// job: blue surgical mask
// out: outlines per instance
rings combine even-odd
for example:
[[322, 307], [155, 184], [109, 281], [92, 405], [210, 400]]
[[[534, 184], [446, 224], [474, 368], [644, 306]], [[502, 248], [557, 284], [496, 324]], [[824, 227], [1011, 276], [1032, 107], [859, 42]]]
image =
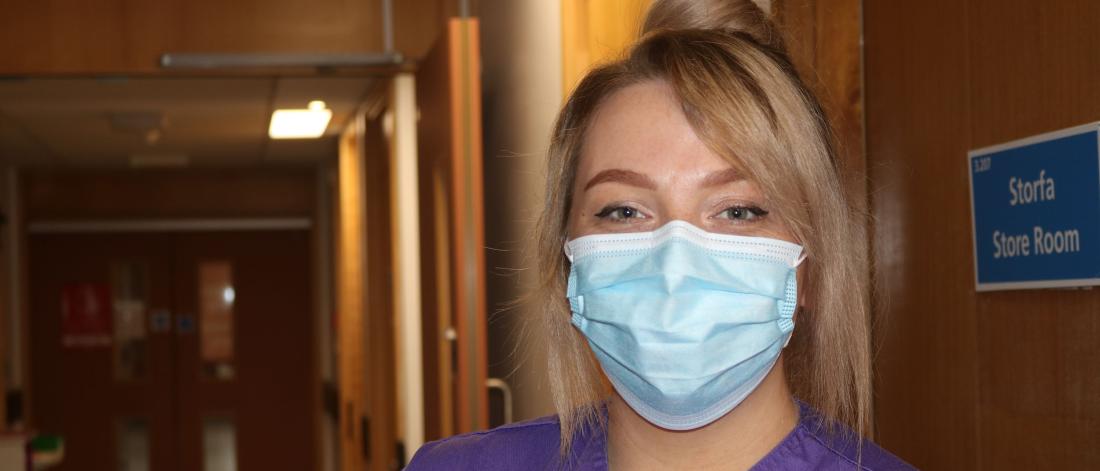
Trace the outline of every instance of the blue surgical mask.
[[657, 426], [673, 430], [688, 430], [702, 427], [722, 417], [744, 400], [767, 376], [791, 336], [796, 305], [796, 267], [801, 261], [802, 246], [775, 239], [709, 233], [684, 221], [673, 221], [652, 232], [590, 235], [568, 241], [564, 250], [572, 263], [567, 288], [573, 323], [586, 337], [608, 378], [621, 397], [640, 415]]

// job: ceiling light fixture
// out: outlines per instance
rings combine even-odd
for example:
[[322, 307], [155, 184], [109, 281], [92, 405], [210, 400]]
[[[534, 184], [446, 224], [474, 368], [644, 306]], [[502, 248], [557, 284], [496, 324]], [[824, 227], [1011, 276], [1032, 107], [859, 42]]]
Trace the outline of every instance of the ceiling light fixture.
[[288, 139], [319, 138], [324, 134], [331, 119], [332, 112], [323, 101], [316, 100], [310, 102], [307, 109], [278, 109], [273, 112], [269, 129], [269, 136], [273, 139]]

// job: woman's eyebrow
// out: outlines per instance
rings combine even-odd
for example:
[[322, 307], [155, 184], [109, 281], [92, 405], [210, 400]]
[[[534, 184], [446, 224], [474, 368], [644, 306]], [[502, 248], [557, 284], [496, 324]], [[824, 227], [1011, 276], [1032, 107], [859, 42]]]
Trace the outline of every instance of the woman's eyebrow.
[[586, 191], [597, 184], [611, 182], [616, 182], [647, 189], [652, 190], [656, 190], [657, 185], [649, 176], [629, 170], [621, 169], [608, 169], [598, 173], [588, 181], [584, 189]]
[[732, 168], [711, 173], [704, 178], [699, 186], [706, 187], [711, 187], [723, 185], [729, 183], [735, 182], [745, 179], [736, 169]]

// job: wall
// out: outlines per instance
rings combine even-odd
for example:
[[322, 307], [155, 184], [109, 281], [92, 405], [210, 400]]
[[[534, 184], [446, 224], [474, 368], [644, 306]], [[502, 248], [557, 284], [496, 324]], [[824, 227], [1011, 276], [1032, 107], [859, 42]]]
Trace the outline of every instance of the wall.
[[[213, 0], [150, 0], [138, 2], [119, 0], [80, 2], [65, 0], [22, 1], [0, 0], [0, 75], [157, 73], [160, 54], [168, 53], [369, 53], [383, 51], [382, 0], [345, 1], [341, 0], [247, 0], [228, 2]], [[415, 60], [428, 50], [445, 19], [459, 14], [458, 2], [451, 0], [393, 0], [394, 44], [396, 50]]]
[[773, 13], [786, 39], [791, 58], [803, 79], [814, 92], [824, 108], [835, 133], [840, 159], [840, 168], [849, 196], [857, 209], [862, 210], [866, 205], [866, 164], [863, 149], [863, 102], [861, 48], [861, 0], [776, 0], [772, 2]]
[[523, 331], [523, 321], [532, 308], [517, 302], [533, 285], [534, 275], [523, 269], [532, 261], [527, 258], [531, 226], [541, 208], [545, 155], [553, 122], [562, 100], [561, 6], [556, 2], [538, 0], [482, 0], [480, 7], [482, 34], [484, 153], [485, 236], [489, 319], [489, 376], [504, 378], [514, 388], [515, 420], [523, 420], [553, 413], [545, 376], [545, 353], [537, 332]]
[[22, 207], [26, 221], [55, 220], [214, 218], [279, 218], [308, 216], [312, 214], [314, 199], [312, 175], [309, 168], [263, 169], [101, 169], [97, 170], [35, 169], [21, 171]]
[[630, 45], [636, 40], [641, 24], [651, 0], [561, 0], [562, 28], [563, 90], [567, 95], [584, 76], [592, 66], [619, 58]]
[[395, 469], [402, 457], [397, 456], [398, 432], [398, 400], [396, 394], [393, 260], [390, 164], [388, 144], [380, 117], [361, 114], [342, 132], [335, 172], [333, 227], [334, 291], [339, 422], [339, 470], [350, 471]]
[[867, 151], [878, 293], [875, 306], [881, 321], [877, 334], [883, 345], [877, 359], [876, 412], [879, 442], [923, 469], [1100, 469], [1100, 306], [1100, 290], [1038, 290], [974, 293], [966, 151], [1100, 119], [1100, 27], [1100, 3], [1090, 0], [891, 0], [866, 0], [864, 13], [866, 78]]
[[[7, 314], [12, 311], [10, 284], [13, 277], [10, 262], [11, 254], [11, 240], [10, 233], [12, 212], [10, 207], [11, 199], [9, 169], [5, 165], [0, 165], [0, 392], [5, 394], [15, 376], [11, 363], [14, 359], [21, 358], [11, 347], [15, 338], [12, 334], [15, 320]], [[0, 432], [7, 430], [7, 400], [0, 404]]]
[[371, 411], [366, 396], [365, 375], [368, 357], [365, 351], [369, 348], [366, 337], [368, 319], [363, 288], [366, 284], [366, 216], [364, 190], [364, 145], [362, 132], [359, 128], [362, 118], [358, 118], [342, 132], [340, 137], [334, 215], [334, 282], [337, 346], [338, 409], [340, 416], [340, 464], [343, 471], [357, 471], [368, 469], [369, 463], [361, 449], [368, 431], [356, 425], [361, 417], [368, 416]]

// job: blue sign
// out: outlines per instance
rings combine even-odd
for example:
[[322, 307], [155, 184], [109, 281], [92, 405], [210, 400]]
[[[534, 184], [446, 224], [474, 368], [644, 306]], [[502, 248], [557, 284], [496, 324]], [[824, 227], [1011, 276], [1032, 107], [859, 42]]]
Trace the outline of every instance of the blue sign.
[[971, 204], [974, 239], [976, 289], [980, 291], [1100, 285], [1100, 122], [968, 152], [971, 189]]

